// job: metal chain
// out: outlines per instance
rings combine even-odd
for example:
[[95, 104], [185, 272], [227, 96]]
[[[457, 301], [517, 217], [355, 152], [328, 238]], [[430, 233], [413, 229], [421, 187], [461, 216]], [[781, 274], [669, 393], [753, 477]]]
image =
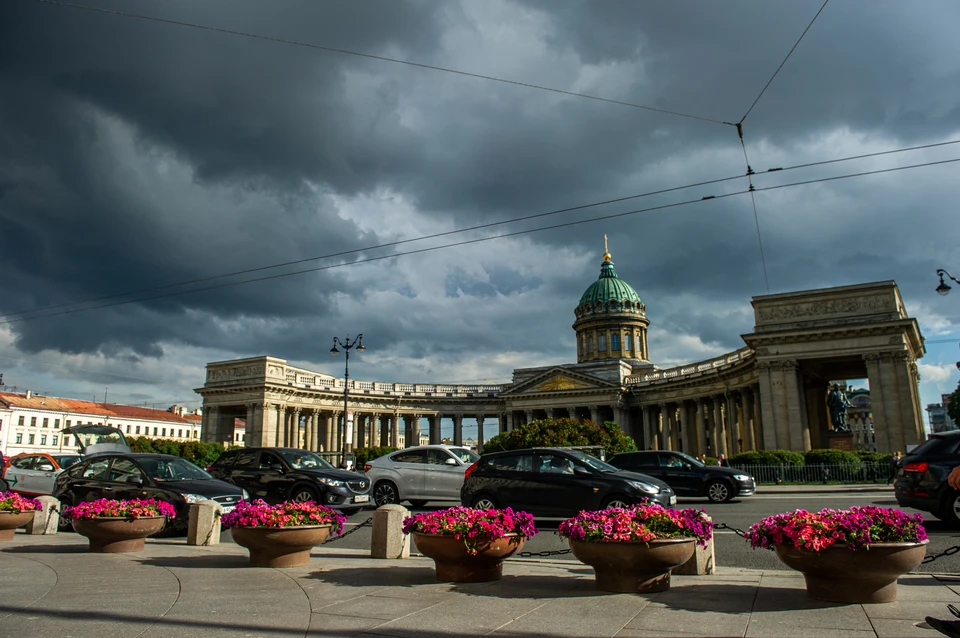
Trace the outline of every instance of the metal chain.
[[746, 539], [746, 532], [738, 528], [730, 526], [724, 523], [715, 523], [714, 526], [715, 529], [724, 529], [732, 531], [739, 536]]
[[544, 551], [536, 552], [531, 552], [529, 551], [516, 554], [520, 557], [546, 557], [559, 555], [563, 555], [571, 553], [572, 549], [567, 549], [563, 550]]
[[931, 562], [941, 557], [948, 556], [959, 553], [960, 551], [960, 545], [956, 545], [946, 549], [940, 553], [927, 556], [923, 559], [921, 564], [926, 564]]
[[369, 517], [367, 520], [353, 528], [353, 529], [343, 533], [335, 537], [328, 538], [324, 543], [325, 544], [338, 541], [347, 536], [372, 523], [374, 517]]

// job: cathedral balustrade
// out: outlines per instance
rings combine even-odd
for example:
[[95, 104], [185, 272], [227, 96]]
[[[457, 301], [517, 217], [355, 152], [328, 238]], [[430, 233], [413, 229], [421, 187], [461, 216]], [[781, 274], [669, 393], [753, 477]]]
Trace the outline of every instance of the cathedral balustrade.
[[626, 385], [637, 386], [661, 381], [674, 380], [686, 377], [692, 377], [708, 371], [719, 369], [745, 360], [753, 356], [753, 349], [746, 347], [730, 353], [726, 354], [703, 361], [667, 369], [644, 373], [644, 374], [628, 376], [625, 380]]

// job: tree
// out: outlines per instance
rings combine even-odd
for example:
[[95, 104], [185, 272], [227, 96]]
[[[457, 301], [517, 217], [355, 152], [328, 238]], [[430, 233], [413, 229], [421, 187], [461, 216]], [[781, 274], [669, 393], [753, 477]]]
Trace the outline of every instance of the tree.
[[960, 427], [960, 382], [958, 382], [957, 388], [950, 397], [947, 408], [948, 416]]
[[552, 447], [599, 446], [603, 447], [608, 458], [615, 453], [636, 450], [636, 444], [620, 428], [615, 422], [608, 422], [598, 425], [589, 420], [581, 422], [570, 418], [537, 420], [532, 421], [511, 431], [498, 434], [486, 442], [483, 447], [484, 453], [532, 447]]

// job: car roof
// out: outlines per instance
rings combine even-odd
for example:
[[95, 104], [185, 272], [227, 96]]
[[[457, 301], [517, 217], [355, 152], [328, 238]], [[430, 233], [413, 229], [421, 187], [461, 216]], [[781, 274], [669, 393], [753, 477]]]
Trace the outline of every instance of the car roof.
[[84, 457], [93, 460], [105, 457], [125, 457], [135, 459], [159, 459], [163, 460], [180, 459], [188, 462], [192, 462], [175, 455], [155, 453], [136, 453], [114, 452], [105, 452], [96, 455]]
[[523, 448], [508, 450], [503, 450], [489, 453], [484, 455], [485, 456], [503, 455], [507, 454], [537, 452], [564, 452], [571, 453], [579, 450], [561, 447], [532, 447], [528, 448]]

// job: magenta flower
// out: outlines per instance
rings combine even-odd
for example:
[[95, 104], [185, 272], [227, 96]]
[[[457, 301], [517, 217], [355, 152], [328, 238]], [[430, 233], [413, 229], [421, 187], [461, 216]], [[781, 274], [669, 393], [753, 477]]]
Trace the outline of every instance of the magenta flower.
[[42, 509], [42, 503], [38, 500], [24, 497], [14, 492], [0, 492], [0, 512], [7, 512], [16, 514], [28, 511], [34, 511]]
[[133, 499], [129, 500], [99, 499], [94, 501], [82, 503], [71, 507], [65, 507], [60, 515], [69, 520], [107, 518], [120, 518], [133, 519], [163, 516], [164, 517], [175, 517], [175, 508], [168, 503], [154, 499]]
[[484, 510], [458, 506], [449, 509], [419, 514], [405, 518], [403, 522], [403, 533], [408, 534], [415, 532], [427, 534], [451, 536], [464, 541], [469, 553], [476, 554], [479, 542], [501, 539], [511, 534], [526, 538], [531, 537], [537, 534], [532, 515], [526, 512], [518, 512], [509, 508]]
[[752, 525], [745, 538], [753, 548], [773, 548], [784, 545], [815, 551], [837, 544], [847, 546], [850, 550], [867, 549], [874, 543], [919, 543], [927, 538], [920, 514], [908, 515], [899, 510], [874, 506], [854, 506], [847, 510], [824, 509], [816, 513], [801, 510], [769, 516]]
[[290, 501], [271, 506], [262, 500], [257, 499], [251, 502], [241, 501], [234, 510], [222, 516], [221, 522], [224, 527], [267, 527], [278, 528], [308, 526], [331, 525], [333, 536], [341, 535], [347, 516], [336, 510], [312, 501], [300, 502]]
[[654, 503], [631, 506], [627, 508], [614, 508], [592, 511], [582, 511], [577, 515], [562, 522], [556, 531], [559, 535], [575, 540], [591, 542], [645, 542], [667, 538], [692, 538], [703, 547], [712, 536], [713, 525], [702, 511], [690, 508], [681, 510], [668, 509]]

